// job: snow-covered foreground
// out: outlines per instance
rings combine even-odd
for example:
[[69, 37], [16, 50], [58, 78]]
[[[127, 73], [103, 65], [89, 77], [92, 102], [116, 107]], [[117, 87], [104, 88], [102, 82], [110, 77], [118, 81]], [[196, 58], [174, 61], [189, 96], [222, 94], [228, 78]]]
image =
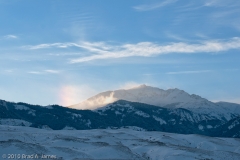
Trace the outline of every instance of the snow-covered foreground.
[[[228, 138], [217, 138], [194, 135], [170, 134], [172, 133], [157, 132], [137, 131], [136, 128], [128, 129], [119, 129], [115, 130], [111, 129], [81, 130], [63, 130], [57, 131], [31, 128], [27, 127], [21, 127], [0, 125], [0, 155], [7, 154], [20, 154], [21, 158], [24, 156], [29, 155], [29, 156], [38, 154], [40, 160], [42, 155], [47, 156], [52, 156], [53, 159], [75, 160], [80, 159], [143, 159], [166, 160], [178, 160], [182, 159], [186, 160], [199, 159], [209, 159], [240, 160], [240, 139]], [[16, 157], [20, 155], [12, 155]], [[27, 158], [31, 160], [35, 158]]]

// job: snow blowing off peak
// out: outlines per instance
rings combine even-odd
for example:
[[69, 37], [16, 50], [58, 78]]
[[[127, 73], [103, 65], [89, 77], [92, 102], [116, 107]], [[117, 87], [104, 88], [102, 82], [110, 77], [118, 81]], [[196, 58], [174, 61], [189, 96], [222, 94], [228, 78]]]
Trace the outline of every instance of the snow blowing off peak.
[[210, 101], [207, 100], [196, 95], [191, 95], [184, 91], [176, 88], [174, 89], [163, 90], [156, 87], [154, 87], [148, 86], [144, 84], [130, 89], [121, 89], [112, 91], [108, 91], [100, 93], [78, 104], [73, 105], [68, 107], [71, 107], [69, 108], [84, 109], [96, 109], [98, 108], [114, 102], [118, 100], [124, 100], [133, 102], [137, 102], [158, 106], [168, 106], [175, 103], [175, 107], [180, 107], [185, 106], [186, 109], [186, 107], [195, 106], [193, 107], [199, 106], [196, 104], [206, 104], [209, 106]]

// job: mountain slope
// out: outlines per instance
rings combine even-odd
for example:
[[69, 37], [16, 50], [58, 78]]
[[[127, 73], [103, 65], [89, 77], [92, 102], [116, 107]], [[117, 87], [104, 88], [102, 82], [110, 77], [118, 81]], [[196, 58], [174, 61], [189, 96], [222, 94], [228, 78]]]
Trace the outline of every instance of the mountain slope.
[[158, 132], [136, 131], [137, 130], [123, 128], [119, 129], [102, 129], [78, 131], [52, 131], [41, 129], [35, 129], [27, 127], [21, 127], [1, 126], [0, 124], [0, 154], [3, 155], [7, 153], [10, 153], [14, 155], [23, 154], [33, 154], [38, 156], [38, 160], [42, 155], [52, 155], [54, 159], [74, 160], [79, 159], [126, 159], [131, 160], [135, 159], [140, 160], [152, 159], [153, 160], [180, 160], [206, 159], [228, 160], [226, 159], [236, 160], [240, 160], [240, 141], [235, 138], [218, 138], [195, 135], [186, 135]]
[[216, 132], [220, 133], [219, 136], [228, 137], [240, 137], [240, 116], [235, 118], [234, 118], [222, 125], [217, 128], [218, 131]]
[[85, 109], [96, 109], [116, 101], [119, 100], [124, 100], [132, 102], [137, 102], [142, 103], [168, 108], [184, 108], [192, 111], [196, 113], [207, 114], [214, 116], [219, 119], [224, 119], [229, 120], [238, 116], [240, 116], [240, 104], [233, 104], [224, 102], [218, 103], [214, 103], [197, 95], [191, 95], [182, 90], [176, 89], [172, 89], [164, 90], [154, 87], [147, 86], [142, 84], [141, 86], [126, 90], [121, 90], [109, 91], [101, 93], [86, 100], [80, 103], [75, 105], [69, 106], [70, 108]]
[[41, 128], [59, 130], [78, 130], [95, 129], [118, 128], [131, 126], [135, 126], [150, 131], [160, 131], [187, 134], [198, 134], [212, 136], [223, 136], [230, 137], [233, 135], [238, 135], [235, 137], [240, 137], [237, 132], [237, 129], [232, 135], [219, 132], [221, 126], [231, 121], [223, 119], [219, 119], [212, 115], [195, 113], [189, 110], [182, 108], [166, 108], [135, 102], [131, 102], [120, 100], [113, 103], [95, 110], [78, 110], [55, 105], [43, 107], [41, 106], [33, 105], [22, 103], [15, 103], [3, 101], [0, 101], [0, 124], [4, 125], [19, 126], [28, 126], [37, 128]]

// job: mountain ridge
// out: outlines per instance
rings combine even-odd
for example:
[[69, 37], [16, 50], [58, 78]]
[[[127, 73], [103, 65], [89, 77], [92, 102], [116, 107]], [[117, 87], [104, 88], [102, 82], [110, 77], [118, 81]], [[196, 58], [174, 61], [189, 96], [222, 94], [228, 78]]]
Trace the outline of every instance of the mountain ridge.
[[141, 85], [130, 89], [121, 89], [112, 91], [108, 91], [100, 93], [92, 97], [91, 97], [84, 101], [75, 105], [69, 106], [69, 108], [84, 109], [91, 109], [93, 110], [105, 106], [118, 100], [124, 100], [132, 102], [136, 102], [143, 103], [156, 106], [168, 108], [184, 108], [192, 111], [196, 113], [206, 114], [210, 114], [212, 116], [218, 117], [223, 117], [228, 120], [240, 115], [240, 105], [232, 103], [224, 102], [215, 103], [208, 100], [198, 95], [194, 94], [190, 94], [182, 90], [176, 88], [172, 89], [165, 90], [155, 87], [145, 85]]
[[[95, 109], [99, 107], [101, 107], [109, 103], [119, 100], [125, 100], [135, 102], [140, 102], [148, 104], [150, 104], [158, 106], [162, 106], [167, 105], [171, 103], [182, 102], [186, 101], [186, 97], [187, 98], [191, 100], [203, 100], [207, 101], [206, 99], [194, 94], [191, 95], [184, 91], [185, 90], [176, 89], [178, 88], [164, 90], [156, 87], [154, 87], [148, 86], [144, 84], [139, 86], [128, 89], [121, 89], [110, 91], [108, 91], [102, 92], [80, 103], [73, 105], [69, 106], [70, 108], [87, 109], [83, 107], [88, 107], [88, 109]], [[157, 99], [155, 98], [163, 98], [159, 100], [161, 101], [156, 101]], [[149, 101], [146, 99], [149, 99], [153, 101]], [[152, 100], [155, 99], [155, 101]], [[177, 100], [175, 99], [178, 98]]]
[[[136, 102], [129, 102], [124, 100], [120, 100], [95, 110], [79, 110], [56, 105], [46, 106], [32, 105], [24, 103], [16, 103], [4, 101], [1, 101], [0, 106], [0, 125], [19, 126], [23, 126], [46, 129], [61, 130], [80, 130], [97, 129], [118, 128], [130, 126], [133, 127], [138, 127], [148, 131], [159, 131], [186, 134], [196, 134], [210, 136], [231, 137], [240, 138], [239, 129], [239, 116], [236, 116], [228, 121], [225, 118], [212, 116], [208, 114], [199, 114], [183, 108], [167, 108]], [[226, 133], [221, 132], [222, 128]]]

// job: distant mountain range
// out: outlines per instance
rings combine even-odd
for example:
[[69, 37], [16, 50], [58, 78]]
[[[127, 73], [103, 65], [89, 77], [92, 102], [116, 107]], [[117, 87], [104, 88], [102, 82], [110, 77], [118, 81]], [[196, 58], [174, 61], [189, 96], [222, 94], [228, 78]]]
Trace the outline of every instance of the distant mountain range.
[[[209, 114], [194, 112], [186, 108], [166, 107], [162, 107], [136, 102], [131, 102], [123, 100], [120, 100], [94, 110], [79, 110], [63, 107], [57, 105], [45, 106], [32, 105], [24, 103], [15, 103], [2, 100], [0, 102], [0, 121], [1, 125], [22, 126], [26, 126], [45, 129], [64, 130], [78, 130], [95, 129], [118, 128], [124, 128], [135, 127], [139, 130], [158, 131], [186, 134], [196, 134], [219, 137], [235, 137], [240, 138], [240, 117], [238, 113], [231, 113], [232, 118], [228, 119], [224, 115], [218, 114], [217, 109], [215, 114]], [[235, 107], [235, 104], [230, 104]]]
[[219, 119], [229, 120], [236, 117], [240, 115], [240, 105], [238, 104], [223, 102], [214, 103], [206, 99], [194, 94], [191, 95], [186, 92], [182, 90], [176, 89], [171, 89], [165, 90], [154, 87], [144, 85], [140, 85], [140, 86], [126, 90], [124, 89], [112, 91], [108, 91], [100, 93], [78, 104], [73, 105], [68, 107], [79, 109], [96, 109], [102, 107], [119, 100], [124, 100], [132, 102], [137, 102], [167, 108], [183, 108], [191, 111], [198, 114], [206, 114], [212, 117]]

